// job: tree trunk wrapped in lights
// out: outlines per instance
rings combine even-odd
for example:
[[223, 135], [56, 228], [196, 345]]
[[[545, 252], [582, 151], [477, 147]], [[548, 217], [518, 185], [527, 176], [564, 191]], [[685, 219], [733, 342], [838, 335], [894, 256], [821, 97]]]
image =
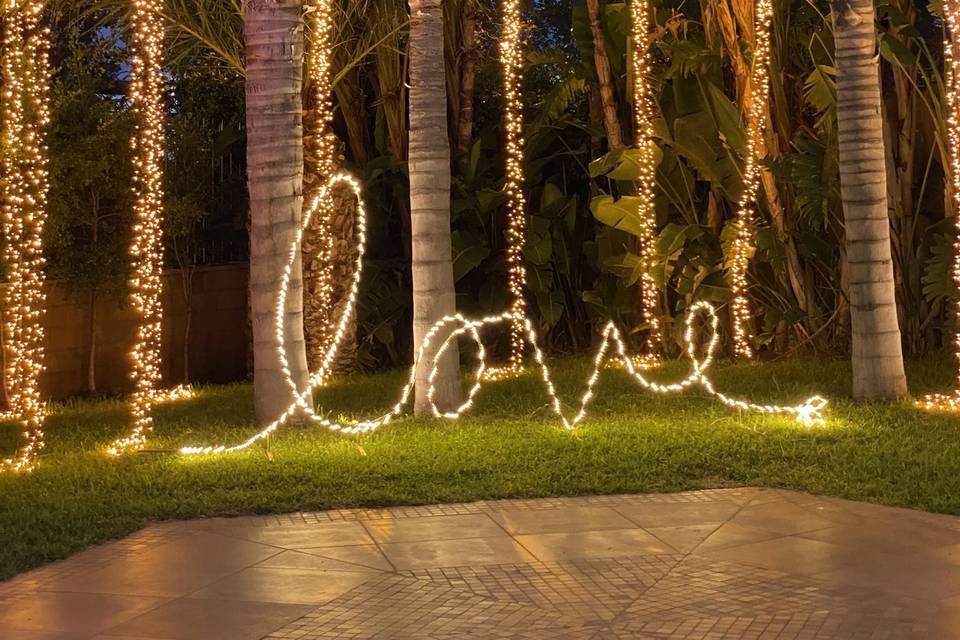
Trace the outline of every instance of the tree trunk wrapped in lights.
[[640, 152], [639, 165], [639, 174], [636, 185], [640, 206], [638, 213], [641, 227], [641, 234], [638, 241], [643, 270], [640, 276], [642, 314], [649, 331], [645, 353], [640, 355], [649, 363], [655, 356], [663, 338], [658, 309], [659, 289], [652, 275], [652, 263], [656, 240], [655, 187], [656, 177], [656, 145], [654, 141], [654, 118], [656, 110], [656, 99], [654, 87], [650, 77], [649, 26], [649, 6], [645, 0], [632, 0], [630, 4], [634, 133], [634, 146]]
[[43, 238], [49, 182], [44, 136], [50, 121], [48, 89], [49, 81], [49, 29], [41, 23], [44, 3], [36, 0], [3, 0], [3, 45], [2, 68], [3, 81], [2, 122], [3, 135], [0, 150], [3, 174], [2, 191], [2, 223], [7, 282], [5, 289], [6, 383], [11, 412], [3, 418], [13, 418], [23, 427], [25, 441], [13, 458], [4, 460], [0, 467], [15, 471], [30, 471], [43, 444], [44, 404], [40, 398], [39, 377], [44, 368], [44, 337], [43, 320], [45, 313]]
[[773, 13], [772, 0], [759, 0], [754, 9], [753, 29], [754, 39], [753, 59], [751, 63], [750, 90], [747, 99], [747, 148], [743, 174], [744, 186], [738, 205], [735, 223], [736, 231], [732, 246], [729, 274], [729, 279], [733, 297], [732, 303], [734, 353], [738, 356], [750, 358], [753, 354], [751, 339], [751, 314], [749, 302], [746, 295], [747, 283], [747, 272], [754, 245], [753, 210], [756, 204], [761, 183], [760, 167], [760, 155], [764, 145], [763, 136], [769, 91], [770, 25]]
[[[353, 198], [344, 198], [332, 193], [333, 198], [323, 198], [309, 228], [304, 231], [303, 249], [304, 307], [304, 327], [307, 361], [311, 372], [320, 379], [333, 372], [322, 370], [323, 360], [333, 338], [336, 318], [342, 314], [349, 288], [343, 285], [348, 281], [354, 255], [354, 213]], [[338, 143], [333, 132], [332, 73], [334, 21], [332, 0], [309, 0], [306, 17], [311, 38], [307, 51], [307, 66], [310, 82], [305, 96], [304, 125], [304, 202], [308, 206], [337, 169], [337, 155]], [[344, 372], [350, 369], [356, 355], [356, 322], [353, 318], [332, 366], [336, 372]]]
[[[948, 0], [943, 4], [949, 38], [944, 42], [945, 71], [947, 86], [946, 93], [947, 113], [947, 128], [950, 163], [949, 187], [947, 191], [952, 197], [948, 203], [953, 212], [955, 234], [953, 250], [952, 278], [955, 285], [960, 289], [960, 100], [957, 95], [958, 83], [960, 79], [960, 52], [957, 47], [960, 40], [960, 2], [956, 0]], [[925, 396], [918, 403], [920, 407], [930, 410], [940, 410], [955, 411], [960, 410], [960, 374], [958, 374], [957, 387], [951, 394], [933, 394]], [[953, 342], [955, 356], [960, 366], [960, 324], [954, 330]], [[954, 322], [960, 322], [960, 318], [955, 318]]]
[[133, 58], [131, 66], [130, 100], [137, 119], [137, 130], [133, 143], [133, 189], [136, 197], [134, 207], [135, 221], [130, 251], [133, 273], [129, 283], [131, 301], [138, 320], [137, 332], [131, 356], [134, 390], [129, 403], [133, 426], [130, 432], [112, 443], [108, 450], [113, 455], [143, 449], [153, 424], [152, 411], [157, 389], [161, 381], [162, 295], [163, 247], [162, 240], [163, 206], [164, 125], [162, 56], [164, 31], [160, 0], [133, 0]]
[[844, 0], [834, 5], [837, 75], [837, 104], [841, 184], [848, 266], [852, 330], [854, 396], [859, 399], [894, 399], [907, 393], [895, 296], [887, 203], [886, 180], [874, 7], [872, 0]]

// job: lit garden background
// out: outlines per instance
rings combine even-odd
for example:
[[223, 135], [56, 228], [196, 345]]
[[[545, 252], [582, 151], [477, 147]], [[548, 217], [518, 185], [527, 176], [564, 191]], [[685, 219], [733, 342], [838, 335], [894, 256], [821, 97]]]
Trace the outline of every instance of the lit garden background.
[[135, 529], [151, 519], [321, 508], [762, 484], [948, 512], [960, 512], [960, 440], [956, 413], [956, 307], [960, 136], [951, 45], [960, 5], [943, 4], [710, 1], [558, 2], [286, 0], [242, 5], [241, 0], [4, 0], [2, 125], [4, 421], [0, 434], [5, 460], [0, 482], [1, 577]]

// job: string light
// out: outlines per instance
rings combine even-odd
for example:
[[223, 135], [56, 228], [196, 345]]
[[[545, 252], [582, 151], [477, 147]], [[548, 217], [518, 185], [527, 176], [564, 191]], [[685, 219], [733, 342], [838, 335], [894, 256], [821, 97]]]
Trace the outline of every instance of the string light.
[[527, 317], [525, 294], [527, 275], [523, 253], [526, 240], [526, 201], [524, 191], [524, 152], [522, 94], [522, 67], [523, 63], [522, 36], [523, 25], [520, 0], [502, 0], [501, 7], [502, 31], [500, 43], [500, 60], [504, 92], [505, 164], [506, 175], [504, 188], [508, 201], [507, 246], [508, 286], [511, 301], [510, 308], [513, 319], [510, 332], [511, 353], [508, 365], [504, 367], [492, 367], [485, 370], [485, 379], [490, 381], [510, 378], [522, 373], [525, 349], [524, 334], [524, 322]]
[[[324, 373], [330, 371], [354, 314], [362, 275], [363, 259], [366, 249], [366, 209], [359, 182], [347, 174], [339, 173], [331, 177], [316, 196], [307, 211], [289, 248], [288, 259], [283, 272], [275, 310], [275, 328], [277, 343], [277, 354], [285, 380], [290, 388], [294, 401], [280, 416], [252, 437], [237, 445], [227, 446], [183, 447], [180, 452], [187, 455], [194, 454], [228, 452], [242, 450], [265, 438], [282, 426], [294, 415], [300, 412], [312, 421], [321, 421], [313, 409], [313, 391], [327, 384], [329, 377]], [[348, 292], [340, 317], [333, 326], [332, 336], [323, 355], [318, 371], [311, 375], [307, 389], [301, 391], [292, 377], [286, 347], [284, 316], [290, 281], [298, 252], [301, 246], [305, 229], [309, 228], [313, 217], [323, 206], [321, 201], [331, 197], [333, 189], [341, 184], [350, 187], [357, 200], [356, 229], [356, 258]]]
[[153, 423], [152, 411], [161, 377], [162, 270], [163, 266], [162, 226], [164, 130], [162, 59], [163, 25], [161, 0], [133, 0], [133, 21], [132, 44], [136, 53], [131, 64], [130, 99], [133, 109], [138, 117], [137, 131], [132, 144], [134, 152], [133, 156], [135, 204], [135, 221], [130, 252], [133, 265], [133, 273], [130, 283], [132, 305], [139, 321], [135, 341], [131, 354], [134, 390], [129, 403], [133, 424], [131, 432], [109, 445], [108, 452], [113, 455], [144, 448]]
[[4, 460], [0, 467], [15, 472], [32, 470], [37, 455], [43, 446], [44, 404], [40, 397], [39, 377], [44, 369], [44, 332], [42, 321], [45, 313], [44, 266], [42, 236], [47, 214], [46, 209], [49, 180], [45, 134], [50, 121], [49, 102], [49, 28], [41, 24], [44, 2], [37, 0], [3, 0], [4, 37], [2, 59], [3, 93], [2, 126], [2, 165], [3, 175], [2, 228], [4, 236], [4, 258], [7, 264], [7, 286], [5, 291], [8, 364], [5, 374], [11, 409], [2, 418], [15, 420], [23, 429], [24, 442], [14, 457]]
[[649, 30], [648, 3], [644, 0], [630, 1], [633, 89], [634, 142], [639, 154], [636, 188], [639, 205], [638, 213], [640, 225], [639, 245], [641, 262], [640, 286], [643, 318], [648, 328], [646, 351], [642, 356], [645, 362], [649, 363], [656, 357], [657, 345], [662, 342], [662, 331], [657, 311], [659, 290], [651, 272], [655, 247], [656, 218], [655, 212], [656, 146], [654, 139], [654, 123], [656, 99], [653, 84], [650, 79], [650, 54], [647, 38]]
[[[235, 445], [190, 446], [179, 449], [185, 455], [224, 453], [246, 449], [269, 436], [298, 414], [331, 430], [349, 434], [368, 433], [400, 417], [410, 400], [415, 384], [417, 367], [440, 335], [446, 336], [433, 356], [427, 395], [435, 416], [455, 420], [472, 408], [475, 397], [486, 381], [513, 376], [522, 370], [525, 346], [531, 346], [552, 408], [568, 431], [574, 429], [585, 417], [601, 370], [608, 360], [623, 365], [638, 384], [655, 393], [676, 393], [698, 384], [725, 405], [741, 410], [792, 415], [799, 423], [810, 426], [821, 423], [826, 401], [817, 395], [798, 405], [765, 405], [734, 398], [718, 392], [706, 374], [712, 363], [718, 342], [718, 318], [712, 306], [702, 301], [692, 306], [686, 319], [687, 352], [693, 366], [688, 377], [667, 386], [647, 380], [640, 371], [650, 366], [650, 354], [630, 355], [619, 331], [612, 322], [607, 325], [577, 413], [569, 419], [564, 412], [532, 323], [527, 316], [524, 298], [526, 273], [522, 255], [525, 239], [525, 197], [523, 191], [523, 126], [520, 90], [522, 57], [520, 38], [522, 26], [519, 0], [503, 0], [502, 8], [504, 27], [501, 42], [501, 60], [505, 86], [506, 182], [504, 189], [508, 196], [508, 249], [509, 287], [512, 298], [508, 312], [471, 321], [458, 314], [442, 318], [425, 335], [398, 400], [390, 411], [373, 420], [338, 423], [316, 413], [313, 404], [313, 392], [327, 383], [327, 374], [354, 312], [362, 272], [366, 241], [366, 213], [359, 183], [347, 174], [334, 174], [314, 198], [289, 249], [276, 304], [275, 326], [279, 361], [294, 401], [271, 423], [251, 437]], [[304, 233], [314, 215], [328, 207], [332, 189], [340, 183], [349, 185], [357, 199], [357, 241], [355, 266], [346, 303], [326, 348], [318, 373], [312, 375], [307, 389], [299, 389], [291, 374], [286, 349], [284, 315], [290, 280]], [[435, 383], [441, 358], [455, 339], [467, 333], [477, 345], [477, 366], [467, 400], [454, 411], [441, 412], [434, 401]], [[639, 184], [649, 209], [647, 260], [652, 254], [652, 208], [655, 165], [652, 132], [653, 107], [646, 76], [649, 54], [645, 47], [634, 47], [634, 67], [643, 100], [637, 100], [638, 146], [646, 159]], [[479, 335], [480, 328], [507, 323], [511, 329], [511, 359], [508, 367], [494, 369], [486, 365], [486, 349]], [[701, 314], [707, 317], [711, 331], [703, 359], [697, 357], [695, 321]], [[647, 32], [646, 10], [634, 13], [634, 37]], [[648, 323], [658, 332], [654, 302], [643, 309], [654, 319]], [[316, 55], [323, 55], [322, 45], [315, 45]], [[317, 96], [317, 104], [323, 103], [324, 96]]]
[[[313, 106], [312, 129], [306, 158], [314, 173], [322, 182], [336, 173], [336, 141], [332, 126], [334, 114], [331, 97], [332, 89], [332, 53], [334, 25], [332, 0], [312, 0], [307, 9], [313, 36], [312, 45], [307, 52], [307, 64], [311, 80], [310, 87]], [[335, 232], [333, 228], [334, 203], [331, 198], [321, 198], [312, 230], [319, 249], [314, 264], [318, 265], [315, 275], [316, 281], [316, 299], [309, 302], [314, 305], [321, 320], [321, 335], [311, 342], [311, 361], [322, 360], [322, 354], [326, 353], [334, 336], [335, 326], [333, 322], [334, 306], [334, 276]], [[320, 379], [330, 372], [322, 368], [312, 374]]]
[[[944, 11], [949, 38], [944, 38], [944, 53], [947, 81], [946, 95], [947, 117], [947, 133], [950, 157], [954, 222], [956, 234], [954, 242], [954, 255], [952, 269], [952, 276], [956, 286], [960, 288], [960, 106], [957, 94], [957, 83], [960, 76], [960, 59], [956, 50], [958, 37], [960, 37], [960, 4], [955, 0], [947, 0], [944, 4]], [[933, 394], [925, 396], [917, 402], [919, 407], [927, 410], [948, 411], [960, 411], [960, 388], [949, 394]], [[954, 342], [955, 356], [960, 364], [960, 326], [954, 332]], [[958, 373], [958, 384], [960, 384], [960, 373]]]
[[190, 386], [186, 384], [182, 384], [168, 389], [157, 389], [153, 391], [152, 400], [153, 404], [161, 404], [181, 401], [193, 399], [197, 397], [196, 391]]
[[[428, 331], [418, 349], [416, 358], [399, 398], [390, 411], [372, 420], [349, 422], [336, 422], [317, 414], [313, 406], [313, 391], [327, 383], [325, 379], [314, 377], [307, 389], [299, 390], [289, 370], [283, 319], [291, 276], [304, 229], [309, 225], [311, 216], [319, 209], [319, 199], [327, 197], [334, 186], [344, 182], [351, 187], [358, 201], [356, 262], [347, 302], [328, 351], [324, 357], [324, 363], [332, 362], [352, 315], [361, 278], [366, 239], [366, 214], [359, 184], [350, 176], [338, 173], [325, 185], [308, 211], [290, 247], [278, 294], [275, 321], [278, 357], [294, 399], [282, 415], [255, 435], [236, 445], [187, 446], [180, 449], [181, 454], [190, 455], [234, 452], [245, 449], [275, 432], [297, 414], [304, 415], [313, 422], [334, 431], [350, 434], [369, 433], [402, 416], [414, 389], [417, 365], [432, 348], [439, 336], [446, 336], [434, 353], [428, 378], [428, 396], [434, 416], [455, 420], [473, 407], [474, 398], [488, 379], [485, 347], [479, 335], [480, 328], [507, 323], [512, 327], [518, 321], [512, 309], [502, 314], [475, 320], [468, 319], [459, 314], [444, 317]], [[532, 350], [552, 408], [566, 430], [573, 430], [586, 416], [587, 407], [595, 395], [594, 388], [607, 359], [620, 361], [637, 383], [650, 391], [663, 394], [678, 393], [697, 384], [725, 405], [740, 410], [770, 414], [787, 414], [808, 427], [822, 423], [822, 412], [827, 402], [817, 395], [797, 405], [778, 405], [758, 404], [729, 396], [718, 391], [706, 373], [712, 364], [719, 339], [718, 318], [712, 306], [703, 301], [691, 306], [686, 322], [687, 353], [692, 365], [690, 374], [681, 381], [666, 385], [647, 380], [635, 365], [617, 328], [611, 321], [604, 329], [602, 342], [594, 359], [594, 370], [589, 378], [577, 412], [573, 417], [567, 417], [555, 388], [532, 322], [523, 317], [523, 340]], [[474, 373], [474, 382], [464, 403], [454, 411], [440, 412], [434, 401], [435, 381], [442, 357], [454, 340], [467, 333], [477, 345], [477, 367]], [[703, 358], [698, 357], [695, 320], [702, 315], [707, 316], [710, 332]], [[611, 344], [616, 352], [610, 356]]]
[[744, 187], [739, 201], [735, 222], [735, 235], [732, 246], [732, 259], [729, 276], [733, 297], [732, 304], [734, 354], [749, 359], [753, 354], [750, 337], [751, 310], [745, 294], [747, 287], [747, 274], [753, 242], [752, 222], [753, 210], [758, 198], [760, 180], [759, 151], [763, 146], [764, 115], [769, 96], [770, 27], [773, 15], [772, 0], [758, 0], [755, 7], [753, 24], [755, 37], [751, 74], [751, 88], [747, 99], [747, 150], [743, 177]]

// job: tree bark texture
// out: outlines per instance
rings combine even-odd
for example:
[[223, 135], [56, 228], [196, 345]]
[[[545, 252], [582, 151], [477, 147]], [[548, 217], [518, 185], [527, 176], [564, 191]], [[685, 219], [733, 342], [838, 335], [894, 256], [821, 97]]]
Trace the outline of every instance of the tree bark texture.
[[[250, 236], [250, 291], [254, 356], [254, 392], [256, 420], [262, 425], [275, 419], [291, 404], [292, 396], [280, 363], [275, 325], [276, 303], [283, 270], [301, 218], [303, 177], [302, 89], [303, 77], [303, 33], [301, 23], [301, 0], [246, 0], [243, 4], [247, 69], [246, 78], [247, 167], [251, 217]], [[284, 318], [287, 355], [293, 380], [300, 390], [306, 389], [308, 377], [303, 329], [303, 287], [299, 255], [293, 266]]]
[[[415, 355], [426, 334], [438, 320], [457, 311], [453, 278], [450, 215], [451, 156], [447, 120], [447, 102], [443, 44], [444, 25], [441, 0], [410, 0], [411, 21], [409, 42], [410, 56], [409, 125], [409, 170], [412, 240], [413, 322]], [[438, 374], [434, 380], [435, 391], [434, 399], [441, 410], [454, 408], [461, 397], [458, 348], [453, 344], [438, 364]], [[436, 351], [445, 335], [438, 335], [417, 365], [416, 378], [415, 412], [419, 415], [429, 414], [428, 379]]]
[[878, 56], [873, 0], [845, 0], [834, 4], [836, 55], [838, 72], [837, 83], [840, 173], [849, 279], [852, 343], [853, 390], [855, 398], [863, 400], [899, 398], [907, 393], [897, 312], [890, 239], [890, 226], [887, 211], [886, 174]]

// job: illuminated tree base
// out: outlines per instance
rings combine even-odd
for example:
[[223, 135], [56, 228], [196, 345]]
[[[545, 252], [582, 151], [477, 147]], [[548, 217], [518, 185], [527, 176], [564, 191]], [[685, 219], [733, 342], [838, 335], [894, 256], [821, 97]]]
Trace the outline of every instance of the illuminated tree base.
[[[511, 312], [475, 320], [466, 318], [459, 314], [443, 318], [433, 326], [418, 349], [417, 357], [397, 402], [390, 411], [372, 420], [336, 422], [315, 413], [312, 394], [329, 380], [328, 372], [354, 312], [361, 277], [366, 238], [366, 215], [359, 184], [350, 176], [342, 174], [332, 177], [315, 200], [291, 245], [283, 275], [276, 308], [276, 325], [279, 357], [294, 399], [285, 412], [260, 432], [238, 444], [183, 447], [179, 452], [189, 455], [234, 452], [245, 449], [273, 433], [295, 416], [300, 415], [328, 429], [348, 434], [361, 434], [371, 432], [402, 416], [410, 400], [415, 384], [416, 364], [436, 342], [441, 341], [431, 363], [428, 394], [433, 413], [438, 418], [457, 419], [473, 407], [475, 397], [490, 378], [490, 369], [486, 363], [486, 350], [478, 330], [488, 326], [522, 324], [524, 341], [531, 349], [552, 409], [566, 430], [572, 430], [585, 419], [602, 368], [609, 360], [620, 363], [637, 384], [650, 391], [662, 394], [677, 393], [697, 385], [725, 405], [739, 410], [792, 416], [803, 425], [812, 426], [823, 422], [822, 412], [827, 403], [822, 397], [814, 396], [797, 405], [766, 405], [732, 397], [717, 390], [707, 374], [719, 342], [718, 317], [710, 303], [698, 302], [691, 307], [686, 322], [687, 355], [691, 362], [691, 372], [683, 380], [670, 384], [661, 384], [646, 379], [627, 350], [619, 329], [611, 322], [603, 329], [603, 340], [594, 358], [594, 370], [588, 379], [576, 413], [571, 418], [564, 412], [530, 318], [518, 318]], [[331, 344], [319, 372], [311, 377], [311, 382], [306, 389], [298, 389], [289, 371], [283, 320], [290, 280], [304, 228], [309, 227], [311, 215], [318, 210], [321, 199], [329, 197], [330, 190], [340, 183], [349, 185], [358, 199], [358, 230], [357, 257], [349, 295]], [[467, 400], [453, 411], [441, 411], [434, 402], [434, 381], [438, 373], [438, 363], [453, 342], [462, 335], [468, 335], [475, 342], [477, 363]], [[697, 354], [698, 339], [695, 322], [702, 315], [708, 322], [709, 334], [702, 360]]]
[[923, 397], [916, 402], [916, 406], [921, 409], [929, 411], [950, 412], [956, 412], [960, 411], [960, 390], [956, 390], [951, 394], [930, 394]]

